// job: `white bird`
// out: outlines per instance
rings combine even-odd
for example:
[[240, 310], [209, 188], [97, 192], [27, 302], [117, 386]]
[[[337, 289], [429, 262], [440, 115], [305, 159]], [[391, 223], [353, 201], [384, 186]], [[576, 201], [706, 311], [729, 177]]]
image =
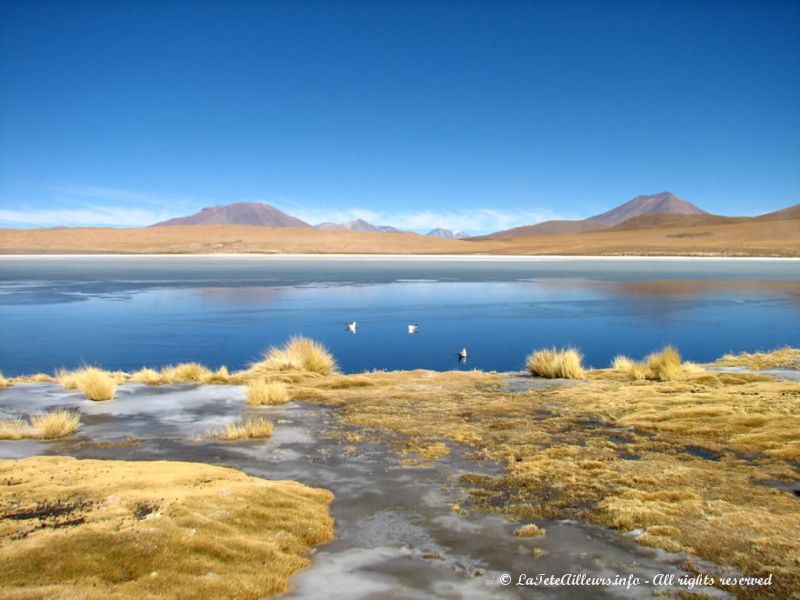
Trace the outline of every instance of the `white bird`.
[[467, 359], [468, 353], [467, 354], [467, 349], [464, 347], [458, 352], [458, 356], [459, 360], [464, 361]]
[[356, 333], [356, 325], [357, 327], [356, 321], [352, 321], [354, 322], [348, 323], [346, 325], [346, 330], [354, 334]]
[[408, 332], [409, 334], [413, 334], [417, 333], [418, 329], [418, 325], [416, 324], [411, 324], [409, 325], [408, 326]]

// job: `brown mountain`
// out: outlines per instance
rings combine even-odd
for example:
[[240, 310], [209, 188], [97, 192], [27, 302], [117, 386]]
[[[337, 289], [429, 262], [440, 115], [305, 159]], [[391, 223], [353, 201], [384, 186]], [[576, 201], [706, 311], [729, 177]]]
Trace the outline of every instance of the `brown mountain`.
[[583, 233], [605, 229], [644, 215], [707, 215], [709, 214], [690, 203], [680, 199], [669, 192], [663, 192], [658, 194], [639, 196], [604, 213], [582, 220], [559, 220], [547, 221], [532, 225], [519, 227], [494, 233], [484, 237], [492, 239], [512, 239], [533, 236]]
[[644, 214], [702, 215], [707, 213], [694, 205], [684, 200], [680, 199], [670, 192], [663, 192], [658, 194], [638, 196], [631, 200], [615, 208], [601, 214], [590, 217], [586, 220], [598, 222], [605, 226], [610, 227]]
[[780, 210], [768, 213], [755, 217], [755, 219], [763, 221], [784, 220], [800, 219], [800, 204], [796, 204], [785, 209]]
[[542, 222], [534, 225], [522, 226], [494, 233], [482, 237], [492, 239], [510, 239], [534, 236], [553, 235], [580, 233], [604, 229], [604, 225], [598, 222], [585, 220], [553, 220]]
[[386, 233], [397, 233], [401, 231], [391, 226], [377, 226], [365, 221], [362, 219], [358, 219], [340, 224], [334, 223], [322, 223], [316, 226], [316, 229], [327, 230], [356, 231]]
[[234, 203], [228, 205], [214, 206], [204, 208], [199, 212], [189, 216], [176, 218], [154, 224], [153, 227], [162, 226], [185, 225], [250, 225], [268, 227], [311, 227], [308, 223], [287, 214], [269, 205], [261, 203]]

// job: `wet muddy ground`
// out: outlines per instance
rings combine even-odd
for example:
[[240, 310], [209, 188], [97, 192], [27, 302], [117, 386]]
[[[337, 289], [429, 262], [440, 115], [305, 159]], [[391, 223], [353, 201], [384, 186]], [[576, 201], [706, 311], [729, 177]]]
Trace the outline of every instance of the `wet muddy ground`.
[[[331, 508], [336, 521], [336, 540], [316, 550], [311, 567], [294, 577], [287, 598], [385, 599], [390, 598], [650, 598], [654, 593], [685, 590], [647, 584], [658, 574], [684, 575], [687, 557], [639, 546], [634, 537], [572, 521], [536, 522], [547, 531], [543, 537], [519, 538], [512, 533], [520, 524], [477, 511], [460, 514], [452, 506], [468, 502], [457, 481], [463, 472], [499, 473], [500, 465], [470, 461], [455, 446], [449, 456], [429, 465], [410, 465], [384, 445], [364, 442], [353, 445], [340, 435], [342, 428], [333, 410], [311, 404], [293, 403], [280, 407], [250, 407], [244, 404], [243, 388], [232, 386], [163, 386], [123, 385], [114, 401], [92, 402], [52, 384], [28, 384], [0, 390], [0, 417], [23, 416], [59, 406], [77, 409], [81, 414], [81, 427], [74, 437], [60, 441], [0, 441], [0, 458], [18, 458], [40, 454], [128, 460], [185, 460], [233, 467], [249, 474], [272, 479], [290, 479], [331, 490], [337, 496]], [[272, 439], [225, 443], [201, 438], [205, 431], [249, 414], [265, 415], [276, 424]], [[643, 583], [632, 587], [527, 587], [514, 585], [521, 574], [559, 576], [570, 573], [593, 577], [638, 576]], [[727, 597], [726, 592], [706, 587], [702, 591], [716, 597]], [[712, 566], [692, 562], [705, 571], [720, 571]], [[503, 574], [511, 575], [511, 585], [503, 585]]]

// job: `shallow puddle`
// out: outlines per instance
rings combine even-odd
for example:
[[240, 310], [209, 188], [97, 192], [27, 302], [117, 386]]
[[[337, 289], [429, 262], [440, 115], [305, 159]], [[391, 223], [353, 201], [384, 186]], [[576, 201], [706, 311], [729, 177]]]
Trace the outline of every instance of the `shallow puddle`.
[[[66, 441], [0, 441], [0, 458], [18, 458], [38, 454], [129, 460], [184, 460], [234, 467], [250, 474], [272, 479], [292, 479], [333, 491], [337, 539], [314, 553], [312, 566], [294, 577], [287, 598], [385, 599], [390, 598], [587, 598], [647, 598], [670, 589], [646, 584], [630, 587], [528, 587], [514, 585], [520, 576], [583, 574], [589, 577], [637, 576], [645, 583], [659, 574], [684, 575], [685, 555], [670, 554], [638, 545], [634, 537], [572, 521], [536, 522], [547, 531], [543, 537], [517, 538], [512, 534], [520, 524], [508, 523], [504, 518], [476, 511], [463, 515], [452, 508], [466, 499], [457, 481], [464, 472], [500, 473], [499, 465], [472, 462], [455, 447], [449, 456], [429, 466], [404, 466], [401, 457], [380, 443], [351, 444], [336, 434], [341, 427], [331, 408], [294, 403], [281, 407], [250, 407], [245, 405], [241, 386], [163, 386], [123, 385], [114, 401], [93, 403], [51, 384], [27, 384], [0, 391], [0, 417], [22, 416], [58, 406], [76, 408], [82, 413], [79, 433]], [[273, 438], [264, 441], [220, 442], [201, 438], [205, 431], [248, 414], [268, 416], [275, 424]], [[704, 592], [726, 598], [725, 592], [703, 587]], [[504, 573], [511, 575], [511, 585], [502, 585]], [[693, 561], [694, 565], [705, 570], [712, 566]]]

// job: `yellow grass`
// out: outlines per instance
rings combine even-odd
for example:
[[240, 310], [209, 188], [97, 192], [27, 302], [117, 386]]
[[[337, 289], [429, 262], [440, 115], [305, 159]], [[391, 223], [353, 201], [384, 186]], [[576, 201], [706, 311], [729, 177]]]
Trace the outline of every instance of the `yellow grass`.
[[161, 377], [164, 383], [201, 383], [213, 373], [205, 366], [195, 362], [189, 363], [181, 363], [177, 365], [165, 367], [161, 372]]
[[291, 338], [284, 346], [270, 348], [262, 361], [251, 366], [251, 370], [272, 370], [276, 371], [289, 370], [306, 371], [326, 375], [336, 372], [337, 368], [335, 360], [327, 348], [318, 342], [301, 336]]
[[220, 428], [216, 428], [209, 431], [206, 436], [212, 439], [224, 440], [228, 441], [244, 439], [250, 439], [267, 438], [272, 435], [273, 427], [272, 422], [260, 417], [248, 418], [243, 421], [232, 423]]
[[514, 534], [518, 537], [539, 537], [545, 535], [545, 530], [541, 528], [534, 524], [527, 524], [515, 530]]
[[234, 600], [253, 600], [287, 591], [290, 577], [310, 563], [308, 555], [314, 546], [332, 540], [334, 531], [329, 509], [332, 493], [290, 481], [271, 481], [245, 475], [232, 469], [187, 462], [79, 460], [65, 457], [37, 457], [20, 460], [0, 460], [0, 480], [14, 483], [0, 486], [0, 515], [4, 541], [0, 549], [0, 598], [83, 598], [87, 600], [141, 598], [228, 598]]
[[28, 422], [20, 418], [0, 420], [0, 439], [12, 440], [29, 439], [56, 439], [70, 436], [77, 430], [80, 421], [77, 413], [61, 409], [57, 409], [50, 412], [31, 416]]
[[150, 368], [144, 368], [131, 374], [130, 379], [131, 382], [140, 383], [148, 385], [161, 385], [164, 381], [160, 372]]
[[11, 384], [10, 380], [3, 376], [3, 375], [0, 371], [0, 388], [7, 387], [11, 385]]
[[800, 348], [794, 348], [789, 346], [786, 346], [769, 351], [749, 353], [745, 352], [734, 354], [730, 353], [723, 356], [713, 364], [723, 366], [738, 366], [750, 369], [757, 370], [776, 368], [796, 369], [800, 369]]
[[582, 363], [582, 355], [577, 349], [571, 348], [558, 349], [552, 348], [535, 351], [526, 358], [526, 366], [532, 375], [548, 378], [584, 379], [586, 375]]
[[55, 378], [56, 382], [64, 388], [69, 390], [78, 389], [77, 380], [77, 372], [65, 370], [66, 369], [59, 369], [56, 371]]
[[208, 374], [203, 381], [203, 383], [208, 384], [227, 384], [232, 383], [232, 377], [229, 372], [227, 367], [223, 365], [215, 371]]
[[683, 373], [681, 367], [682, 360], [680, 355], [676, 349], [671, 346], [667, 346], [660, 352], [651, 354], [644, 360], [647, 368], [647, 378], [658, 381], [672, 381], [680, 378]]
[[[389, 443], [404, 459], [410, 452], [421, 457], [434, 445], [444, 442], [462, 445], [466, 454], [507, 465], [502, 476], [468, 474], [459, 478], [472, 500], [458, 502], [461, 510], [496, 510], [514, 520], [575, 518], [614, 528], [645, 530], [641, 543], [673, 551], [685, 551], [750, 575], [775, 573], [773, 588], [755, 592], [747, 598], [793, 597], [791, 592], [799, 588], [800, 516], [794, 495], [762, 483], [767, 480], [790, 482], [800, 479], [796, 461], [800, 458], [800, 384], [759, 375], [706, 372], [684, 362], [682, 378], [674, 381], [632, 381], [618, 373], [590, 371], [582, 384], [510, 393], [501, 375], [476, 372], [436, 372], [424, 371], [363, 373], [357, 377], [371, 384], [354, 387], [338, 384], [345, 376], [337, 375], [308, 380], [293, 387], [293, 397], [335, 406], [343, 422], [342, 435]], [[669, 352], [657, 365], [675, 360]], [[709, 460], [694, 452], [704, 452], [720, 460]]]
[[287, 403], [289, 399], [288, 389], [285, 383], [268, 381], [261, 379], [248, 381], [246, 392], [246, 397], [248, 404], [257, 405], [278, 405]]
[[47, 413], [32, 416], [30, 419], [32, 427], [39, 432], [39, 437], [43, 439], [53, 439], [67, 437], [71, 435], [77, 430], [80, 420], [78, 414], [74, 412], [62, 409], [57, 409]]
[[68, 381], [81, 391], [87, 399], [95, 401], [103, 401], [113, 399], [116, 393], [117, 383], [113, 375], [95, 367], [86, 367], [78, 371], [74, 372], [69, 376]]
[[664, 382], [682, 380], [691, 375], [704, 374], [705, 370], [699, 365], [695, 363], [682, 361], [679, 353], [673, 346], [666, 346], [662, 351], [648, 355], [643, 361], [639, 362], [622, 355], [615, 357], [612, 363], [612, 370], [622, 373], [629, 379], [633, 381], [647, 380]]

